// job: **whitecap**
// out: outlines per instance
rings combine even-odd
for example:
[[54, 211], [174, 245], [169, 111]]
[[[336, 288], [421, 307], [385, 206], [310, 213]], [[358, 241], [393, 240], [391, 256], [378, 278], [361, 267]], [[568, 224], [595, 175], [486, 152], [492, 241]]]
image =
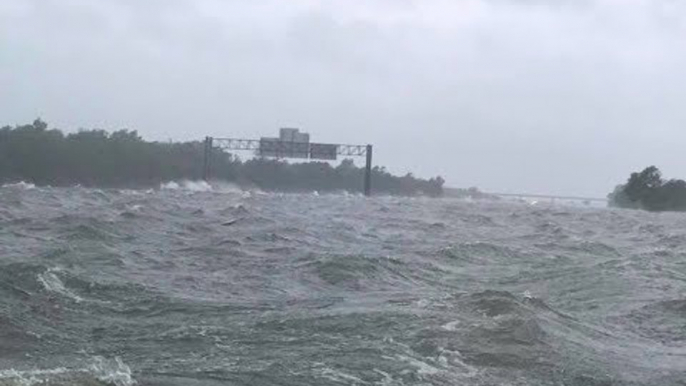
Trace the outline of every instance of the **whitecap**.
[[181, 180], [183, 181], [171, 181], [160, 184], [160, 190], [188, 191], [186, 192], [210, 192], [214, 190], [212, 185], [205, 181]]
[[25, 386], [31, 386], [59, 384], [72, 385], [91, 385], [95, 382], [101, 382], [109, 385], [122, 386], [132, 386], [137, 385], [137, 381], [132, 377], [132, 372], [129, 366], [124, 363], [119, 357], [109, 360], [102, 357], [94, 357], [91, 365], [86, 368], [78, 369], [70, 369], [63, 367], [52, 369], [18, 370], [12, 369], [0, 370], [0, 385]]
[[398, 355], [396, 358], [416, 368], [418, 374], [423, 375], [434, 375], [440, 373], [441, 371], [440, 369], [427, 363], [411, 357], [403, 355]]
[[163, 183], [160, 185], [160, 189], [163, 190], [178, 190], [180, 189], [180, 185], [177, 182], [173, 181], [168, 181], [170, 182]]
[[0, 187], [4, 188], [10, 188], [26, 190], [31, 190], [36, 188], [35, 184], [22, 181], [21, 181], [17, 183], [11, 183], [5, 184]]
[[120, 357], [115, 357], [114, 360], [108, 360], [103, 357], [94, 357], [94, 363], [91, 365], [90, 369], [94, 376], [100, 381], [119, 386], [132, 386], [138, 384], [132, 376], [131, 368], [123, 362]]
[[457, 330], [457, 326], [461, 323], [460, 322], [459, 320], [455, 320], [447, 323], [441, 326], [442, 329], [448, 331], [455, 331]]
[[355, 376], [346, 373], [342, 371], [333, 369], [328, 367], [325, 367], [319, 370], [319, 375], [324, 378], [328, 379], [335, 382], [341, 382], [346, 384], [353, 385], [364, 384], [365, 382], [361, 379]]
[[183, 180], [182, 185], [184, 189], [193, 192], [208, 192], [213, 191], [213, 189], [212, 185], [211, 185], [205, 181], [184, 181]]
[[69, 298], [77, 302], [77, 303], [83, 301], [83, 298], [82, 298], [67, 288], [57, 275], [56, 276], [57, 269], [51, 268], [45, 272], [38, 275], [37, 278], [38, 280], [43, 286], [47, 291], [57, 293], [64, 296]]

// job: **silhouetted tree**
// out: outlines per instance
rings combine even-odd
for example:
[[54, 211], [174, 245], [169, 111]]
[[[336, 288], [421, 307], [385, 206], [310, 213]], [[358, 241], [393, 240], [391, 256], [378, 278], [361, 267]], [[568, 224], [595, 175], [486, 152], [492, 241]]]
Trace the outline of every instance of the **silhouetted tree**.
[[640, 209], [644, 209], [652, 211], [681, 211], [686, 210], [686, 182], [682, 180], [674, 180], [664, 181], [658, 168], [654, 166], [651, 166], [638, 173], [632, 173], [626, 184], [617, 186], [613, 192], [608, 195], [610, 205], [616, 207]]

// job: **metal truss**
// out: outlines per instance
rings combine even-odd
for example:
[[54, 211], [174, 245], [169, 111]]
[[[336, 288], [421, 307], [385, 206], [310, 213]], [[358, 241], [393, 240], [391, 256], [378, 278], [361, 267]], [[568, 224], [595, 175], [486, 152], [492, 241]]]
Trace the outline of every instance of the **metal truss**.
[[[212, 146], [223, 150], [246, 151], [259, 151], [261, 148], [261, 140], [228, 138], [217, 138], [211, 137]], [[307, 143], [307, 145], [303, 144], [304, 147], [318, 146], [325, 147], [327, 146], [336, 147], [336, 154], [343, 156], [359, 156], [363, 157], [367, 155], [368, 145], [327, 144], [319, 143]], [[300, 143], [287, 142], [283, 141], [268, 141], [269, 148], [282, 149], [292, 148], [293, 144], [299, 148]]]

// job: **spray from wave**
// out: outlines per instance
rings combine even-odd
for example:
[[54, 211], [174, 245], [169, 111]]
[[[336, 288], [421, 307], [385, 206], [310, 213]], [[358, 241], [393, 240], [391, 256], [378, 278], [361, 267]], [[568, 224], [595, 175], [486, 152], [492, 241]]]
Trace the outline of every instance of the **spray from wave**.
[[160, 190], [190, 192], [188, 193], [206, 192], [238, 194], [250, 195], [250, 191], [243, 189], [237, 185], [228, 182], [220, 181], [214, 181], [208, 182], [204, 181], [183, 180], [179, 181], [171, 181], [160, 184]]
[[163, 190], [179, 190], [193, 192], [208, 192], [213, 191], [213, 187], [208, 183], [204, 181], [199, 181], [183, 180], [178, 182], [174, 181], [167, 182], [161, 184], [160, 189]]
[[33, 183], [29, 183], [22, 181], [15, 183], [11, 183], [5, 184], [0, 186], [0, 188], [10, 189], [14, 189], [27, 190], [35, 189], [36, 187]]

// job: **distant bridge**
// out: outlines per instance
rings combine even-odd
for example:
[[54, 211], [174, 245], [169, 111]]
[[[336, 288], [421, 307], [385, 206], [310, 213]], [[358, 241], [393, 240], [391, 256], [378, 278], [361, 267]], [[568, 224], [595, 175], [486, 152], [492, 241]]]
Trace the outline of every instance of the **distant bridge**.
[[606, 203], [608, 199], [604, 198], [589, 197], [573, 196], [560, 196], [537, 194], [515, 193], [488, 193], [499, 197], [527, 199], [527, 198], [549, 200], [566, 200], [596, 202], [601, 202]]

